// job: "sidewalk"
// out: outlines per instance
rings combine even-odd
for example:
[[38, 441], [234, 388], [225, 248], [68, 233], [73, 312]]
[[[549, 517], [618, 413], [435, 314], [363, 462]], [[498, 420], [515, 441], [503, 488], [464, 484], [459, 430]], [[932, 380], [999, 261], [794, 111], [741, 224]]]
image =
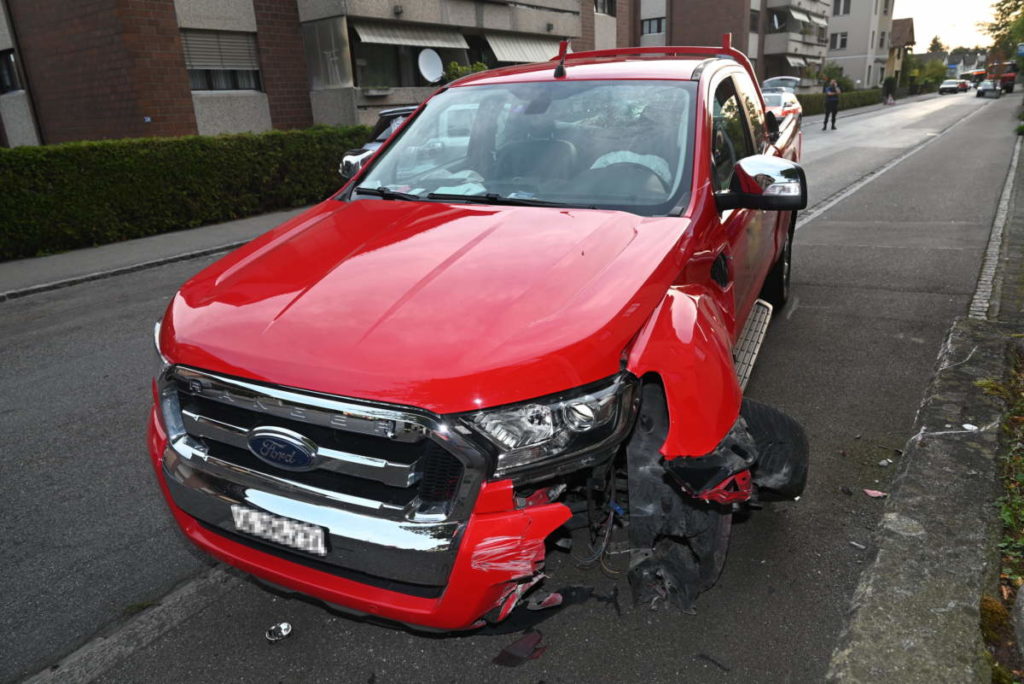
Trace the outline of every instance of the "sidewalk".
[[233, 221], [90, 248], [86, 248], [49, 256], [24, 259], [0, 263], [0, 302], [21, 296], [142, 269], [174, 261], [220, 252], [239, 246], [307, 209], [307, 207], [246, 218]]
[[[874, 105], [869, 105], [840, 111], [837, 116], [837, 122], [844, 119], [893, 108], [927, 99], [938, 97], [936, 93], [925, 94], [910, 96], [896, 100], [895, 105], [888, 105], [881, 103]], [[823, 123], [824, 119], [824, 114], [816, 114], [803, 117], [802, 126], [806, 129]]]
[[[1010, 346], [1024, 327], [1024, 201], [1024, 159], [1019, 138], [1011, 170], [1016, 176], [1006, 182], [969, 315], [955, 320], [937, 362], [936, 374], [920, 406], [914, 435], [904, 447], [904, 469], [898, 476], [876, 535], [878, 555], [862, 575], [852, 601], [849, 621], [832, 656], [828, 677], [829, 682], [991, 682], [992, 672], [981, 630], [981, 597], [997, 596], [1001, 560], [998, 546], [1002, 533], [996, 501], [1002, 494], [1000, 455], [1009, 446], [1000, 439], [1004, 405], [978, 388], [978, 381], [1004, 381], [1010, 369]], [[1017, 634], [1022, 634], [1021, 600], [1017, 600]]]

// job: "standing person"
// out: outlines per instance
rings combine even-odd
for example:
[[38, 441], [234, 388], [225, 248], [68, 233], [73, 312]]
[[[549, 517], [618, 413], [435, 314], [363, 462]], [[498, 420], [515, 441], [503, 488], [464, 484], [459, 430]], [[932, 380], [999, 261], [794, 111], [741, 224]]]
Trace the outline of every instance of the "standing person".
[[825, 118], [822, 130], [827, 130], [829, 118], [831, 115], [832, 125], [832, 129], [836, 131], [836, 115], [838, 111], [839, 101], [841, 90], [838, 86], [836, 80], [832, 79], [829, 83], [824, 86], [823, 90], [825, 102]]

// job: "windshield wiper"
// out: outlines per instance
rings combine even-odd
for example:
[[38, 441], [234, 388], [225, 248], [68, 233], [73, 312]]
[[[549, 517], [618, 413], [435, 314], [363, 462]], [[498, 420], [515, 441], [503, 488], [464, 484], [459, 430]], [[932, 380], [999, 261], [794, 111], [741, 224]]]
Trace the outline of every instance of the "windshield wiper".
[[418, 201], [422, 199], [419, 195], [392, 190], [386, 187], [379, 187], [375, 188], [363, 186], [355, 187], [354, 193], [364, 195], [374, 195], [386, 200], [397, 200]]
[[510, 197], [503, 196], [496, 193], [490, 193], [479, 195], [467, 195], [452, 193], [429, 193], [426, 198], [433, 200], [449, 200], [502, 205], [525, 206], [556, 207], [570, 206], [566, 203], [526, 198]]

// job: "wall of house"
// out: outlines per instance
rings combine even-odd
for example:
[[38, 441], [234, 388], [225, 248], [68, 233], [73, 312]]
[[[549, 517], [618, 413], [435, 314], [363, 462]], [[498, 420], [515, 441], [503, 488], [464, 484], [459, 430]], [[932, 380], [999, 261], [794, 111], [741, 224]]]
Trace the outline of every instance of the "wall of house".
[[174, 0], [175, 10], [178, 26], [182, 28], [225, 31], [257, 32], [256, 18], [253, 6], [253, 0]]
[[71, 3], [41, 2], [34, 0], [7, 0], [13, 24], [17, 27], [22, 68], [27, 74], [44, 143], [84, 139], [190, 134], [196, 132], [173, 0], [81, 0]]
[[257, 42], [259, 54], [263, 87], [268, 99], [273, 128], [284, 129], [308, 127], [314, 123], [309, 92], [310, 88], [297, 7], [294, 3], [277, 0], [251, 0], [254, 7], [258, 34]]
[[745, 53], [749, 48], [749, 18], [750, 0], [668, 0], [668, 12], [667, 45], [720, 45], [723, 33], [733, 33], [733, 46]]
[[236, 91], [193, 91], [192, 98], [195, 118], [199, 135], [214, 135], [227, 133], [260, 132], [271, 130], [272, 122], [267, 93], [251, 90], [238, 90]]
[[3, 131], [3, 135], [6, 146], [13, 147], [28, 145], [38, 145], [39, 141], [27, 92], [22, 90], [12, 92], [0, 95], [0, 127]]

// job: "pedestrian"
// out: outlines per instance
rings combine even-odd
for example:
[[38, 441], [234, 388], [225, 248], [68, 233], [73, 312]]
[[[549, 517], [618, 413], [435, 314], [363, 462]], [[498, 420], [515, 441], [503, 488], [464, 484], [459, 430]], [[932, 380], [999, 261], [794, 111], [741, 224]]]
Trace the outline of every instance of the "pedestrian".
[[823, 87], [825, 106], [825, 117], [822, 130], [827, 130], [829, 118], [831, 115], [832, 124], [831, 128], [836, 131], [836, 115], [838, 110], [841, 91], [835, 79], [833, 79]]

